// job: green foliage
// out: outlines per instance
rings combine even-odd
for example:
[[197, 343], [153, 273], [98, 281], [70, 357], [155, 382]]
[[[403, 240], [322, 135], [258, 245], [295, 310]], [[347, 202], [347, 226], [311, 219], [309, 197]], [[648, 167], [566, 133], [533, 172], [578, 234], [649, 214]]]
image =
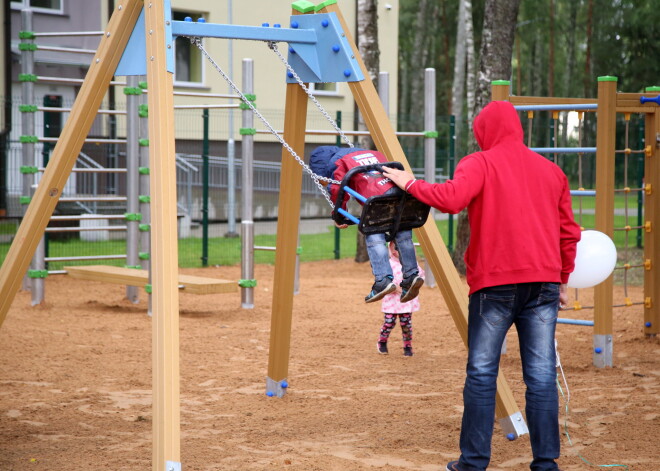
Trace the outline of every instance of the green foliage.
[[[533, 96], [549, 96], [550, 78], [554, 79], [554, 96], [579, 97], [593, 97], [597, 92], [597, 76], [612, 75], [619, 78], [618, 89], [627, 92], [642, 92], [646, 86], [660, 85], [660, 62], [655, 59], [660, 56], [660, 10], [656, 2], [627, 0], [521, 0], [516, 28], [516, 44], [514, 48], [512, 86], [513, 94]], [[418, 80], [425, 67], [434, 67], [437, 72], [437, 99], [438, 115], [449, 115], [456, 35], [456, 22], [459, 0], [401, 0], [399, 33], [400, 77], [413, 77]], [[485, 0], [473, 0], [473, 22], [477, 55], [479, 50]], [[400, 81], [399, 113], [410, 114], [415, 112], [408, 95], [413, 85], [410, 81]], [[416, 38], [420, 35], [428, 37], [425, 43], [431, 52], [426, 63], [414, 63]], [[437, 14], [437, 20], [425, 26], [417, 24], [421, 8], [428, 15]], [[591, 36], [586, 30], [591, 23]], [[551, 50], [555, 56], [551, 65]]]

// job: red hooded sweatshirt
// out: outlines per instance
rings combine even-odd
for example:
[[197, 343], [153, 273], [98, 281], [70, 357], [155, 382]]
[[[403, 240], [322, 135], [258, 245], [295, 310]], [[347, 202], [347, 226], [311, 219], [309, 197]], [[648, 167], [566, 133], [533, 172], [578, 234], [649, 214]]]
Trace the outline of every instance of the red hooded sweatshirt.
[[474, 134], [482, 151], [465, 156], [458, 164], [453, 179], [441, 184], [431, 184], [422, 180], [407, 184], [408, 192], [418, 199], [444, 212], [455, 214], [467, 207], [471, 234], [465, 257], [470, 294], [484, 288], [498, 285], [533, 282], [566, 282], [573, 269], [577, 243], [580, 239], [580, 227], [574, 222], [568, 179], [557, 165], [529, 149], [523, 142], [523, 131], [517, 112], [509, 102], [495, 101], [487, 105], [474, 120]]

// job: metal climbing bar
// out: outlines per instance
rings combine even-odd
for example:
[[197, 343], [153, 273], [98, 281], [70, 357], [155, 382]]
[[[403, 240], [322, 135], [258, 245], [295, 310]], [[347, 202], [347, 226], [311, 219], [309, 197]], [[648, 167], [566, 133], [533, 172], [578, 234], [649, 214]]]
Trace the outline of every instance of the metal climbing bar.
[[589, 326], [593, 326], [594, 322], [593, 321], [585, 320], [574, 319], [564, 318], [558, 318], [557, 321], [558, 324], [568, 324], [572, 325]]
[[598, 104], [586, 103], [588, 104], [572, 104], [534, 105], [518, 105], [513, 107], [518, 111], [579, 111], [598, 110]]
[[535, 152], [540, 153], [596, 153], [596, 147], [531, 147], [530, 149]]

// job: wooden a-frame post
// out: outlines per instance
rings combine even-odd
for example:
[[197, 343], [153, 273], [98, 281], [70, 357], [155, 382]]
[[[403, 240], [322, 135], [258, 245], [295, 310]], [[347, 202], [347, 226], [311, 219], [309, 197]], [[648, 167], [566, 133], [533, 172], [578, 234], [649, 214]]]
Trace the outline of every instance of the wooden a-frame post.
[[117, 7], [109, 22], [69, 116], [23, 219], [0, 270], [0, 326], [1, 326], [20, 286], [22, 278], [30, 264], [31, 259], [45, 231], [96, 115], [140, 13], [142, 0], [126, 0]]
[[[267, 391], [278, 396], [283, 394], [282, 385], [287, 379], [293, 297], [294, 262], [297, 239], [300, 202], [301, 168], [283, 151], [280, 200], [278, 214], [278, 228], [273, 305]], [[332, 2], [327, 3], [318, 13], [335, 13], [338, 18], [356, 57], [365, 78], [358, 82], [347, 82], [368, 127], [377, 149], [393, 161], [399, 161], [410, 171], [409, 165], [375, 88], [363, 63], [338, 5]], [[461, 337], [467, 346], [467, 291], [453, 263], [434, 221], [430, 220], [421, 228], [415, 231]], [[304, 138], [307, 104], [306, 95], [297, 84], [288, 84], [285, 114], [285, 139], [300, 156], [304, 148]], [[505, 434], [522, 435], [529, 432], [502, 371], [498, 377], [496, 415]]]
[[152, 0], [145, 4], [142, 0], [122, 0], [117, 3], [56, 146], [0, 271], [0, 327], [4, 321], [35, 250], [51, 217], [119, 63], [144, 4], [145, 9], [150, 118], [149, 123], [150, 143], [152, 267], [153, 301], [153, 456], [152, 467], [153, 471], [180, 470], [179, 372], [177, 252], [176, 193], [174, 150], [173, 81], [166, 65], [166, 52], [165, 15], [163, 0]]

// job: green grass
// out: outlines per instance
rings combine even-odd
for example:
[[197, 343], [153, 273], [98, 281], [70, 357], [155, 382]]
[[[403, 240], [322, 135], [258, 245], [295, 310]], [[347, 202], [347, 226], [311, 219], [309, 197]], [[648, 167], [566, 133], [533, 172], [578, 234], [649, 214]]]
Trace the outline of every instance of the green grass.
[[0, 222], [0, 234], [13, 234], [17, 231], [18, 225], [18, 223], [14, 222]]
[[[48, 257], [61, 257], [73, 255], [90, 255], [126, 254], [125, 240], [89, 242], [73, 239], [66, 241], [49, 241]], [[330, 260], [335, 258], [335, 228], [328, 219], [327, 232], [320, 234], [301, 234], [300, 239], [300, 261]], [[219, 265], [224, 266], [241, 264], [241, 240], [237, 238], [214, 237], [209, 239], [207, 266]], [[202, 239], [188, 238], [178, 240], [179, 266], [183, 268], [202, 267]], [[339, 231], [340, 249], [340, 258], [354, 258], [356, 251], [356, 226]], [[626, 246], [626, 236], [628, 247], [637, 247], [637, 235], [644, 232], [633, 229], [627, 232], [616, 230], [614, 234], [614, 243], [620, 250]], [[50, 262], [48, 269], [53, 270], [60, 270], [66, 265], [93, 264], [124, 265], [124, 260], [94, 260], [96, 261]], [[273, 264], [275, 260], [275, 251], [254, 250], [255, 264]], [[580, 225], [586, 229], [592, 229], [596, 226], [594, 214], [576, 214], [576, 219]], [[255, 246], [274, 247], [276, 243], [276, 235], [256, 235]], [[445, 243], [449, 243], [448, 232], [448, 221], [443, 220], [436, 223]], [[624, 227], [626, 223], [625, 216], [616, 215], [614, 219], [614, 227]], [[4, 259], [9, 249], [10, 243], [0, 243], [0, 261]], [[632, 211], [627, 224], [633, 227], [638, 225], [636, 213]], [[15, 232], [16, 226], [12, 224], [0, 225], [0, 232], [4, 226], [8, 234]], [[624, 207], [623, 195], [616, 197], [616, 207]], [[587, 202], [594, 198], [582, 198]], [[454, 217], [454, 232], [457, 223]], [[424, 255], [420, 247], [419, 254]]]
[[[50, 241], [48, 245], [48, 257], [65, 257], [73, 254], [86, 256], [101, 255], [117, 255], [126, 253], [125, 240], [118, 240], [87, 242], [75, 239], [64, 241]], [[304, 262], [335, 259], [335, 227], [329, 222], [326, 233], [319, 234], [301, 234], [300, 239], [300, 260]], [[241, 264], [241, 240], [237, 238], [214, 237], [209, 239], [207, 266], [219, 265], [224, 266]], [[197, 238], [187, 238], [178, 240], [179, 266], [183, 268], [202, 267], [202, 240]], [[356, 253], [357, 227], [352, 226], [339, 231], [339, 258], [354, 258]], [[123, 266], [125, 260], [95, 260], [91, 261], [79, 261], [49, 262], [49, 270], [59, 270], [68, 265], [88, 265], [101, 264]], [[275, 251], [254, 250], [255, 264], [273, 264], [275, 260]], [[276, 235], [257, 235], [254, 242], [254, 246], [269, 247], [276, 247]], [[447, 221], [437, 221], [438, 228], [447, 243]], [[0, 243], [0, 260], [4, 260], [9, 249], [10, 243]]]
[[[572, 205], [574, 210], [578, 210], [581, 204], [583, 209], [595, 209], [595, 197], [591, 196], [572, 196]], [[638, 205], [637, 198], [638, 200], [637, 192], [632, 192], [627, 196], [628, 202], [628, 211], [632, 214], [636, 214]], [[614, 209], [625, 209], [625, 205], [626, 195], [617, 193], [614, 198]]]

